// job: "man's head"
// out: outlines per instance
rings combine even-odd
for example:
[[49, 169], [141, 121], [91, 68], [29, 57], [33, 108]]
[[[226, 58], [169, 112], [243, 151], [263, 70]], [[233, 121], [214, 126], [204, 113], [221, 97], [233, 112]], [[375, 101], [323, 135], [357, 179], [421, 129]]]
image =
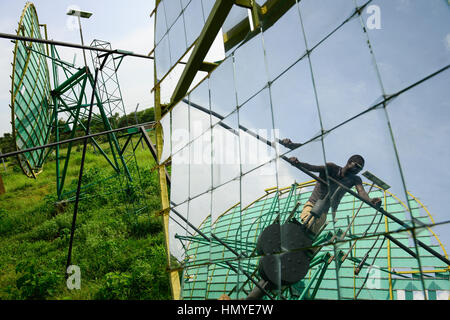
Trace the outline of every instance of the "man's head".
[[346, 165], [346, 169], [345, 171], [350, 173], [352, 174], [356, 174], [360, 172], [363, 168], [364, 166], [364, 162], [365, 162], [363, 157], [359, 155], [352, 155], [348, 160]]

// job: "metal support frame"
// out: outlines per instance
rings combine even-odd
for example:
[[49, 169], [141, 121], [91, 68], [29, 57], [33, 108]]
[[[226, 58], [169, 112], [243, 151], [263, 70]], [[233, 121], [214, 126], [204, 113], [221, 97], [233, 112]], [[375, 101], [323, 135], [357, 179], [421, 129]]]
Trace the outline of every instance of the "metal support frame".
[[[83, 145], [82, 157], [80, 166], [79, 177], [77, 185], [76, 196], [73, 215], [69, 245], [68, 254], [67, 258], [66, 269], [71, 265], [72, 250], [76, 221], [78, 211], [78, 207], [81, 190], [82, 179], [83, 175], [85, 158], [86, 154], [87, 146], [87, 139], [85, 139]], [[89, 134], [89, 130], [90, 128], [93, 110], [93, 104], [95, 96], [95, 89], [91, 96], [91, 105], [89, 111], [86, 130], [86, 134]], [[95, 88], [97, 80], [98, 73], [98, 69], [95, 70], [95, 75], [93, 88]], [[88, 71], [87, 67], [85, 71]]]
[[[87, 68], [82, 68], [76, 72], [57, 87], [51, 92], [54, 105], [54, 114], [53, 125], [55, 129], [55, 139], [58, 143], [60, 139], [60, 127], [58, 115], [62, 112], [70, 112], [69, 120], [73, 118], [73, 126], [71, 130], [71, 139], [75, 137], [76, 130], [79, 126], [86, 130], [89, 129], [83, 124], [82, 119], [86, 114], [81, 112], [83, 99], [85, 99], [85, 91], [88, 83], [92, 89], [92, 99], [90, 107], [96, 106], [100, 112], [100, 118], [107, 132], [112, 130], [109, 120], [104, 110], [102, 102], [96, 90], [96, 83], [99, 79], [94, 79]], [[113, 159], [111, 160], [96, 141], [93, 137], [91, 139], [101, 153], [116, 172], [120, 173], [119, 159], [127, 177], [131, 180], [131, 177], [114, 133], [108, 133], [107, 138]], [[69, 144], [65, 157], [63, 170], [61, 172], [61, 157], [59, 145], [56, 146], [56, 161], [57, 191], [58, 199], [62, 201], [65, 180], [73, 144], [71, 140]], [[74, 105], [69, 105], [65, 92], [71, 92], [75, 97], [76, 101]], [[81, 85], [80, 92], [74, 89]], [[57, 73], [58, 68], [54, 65], [54, 69]], [[64, 70], [66, 74], [71, 72]], [[72, 109], [75, 111], [73, 114]]]
[[209, 16], [201, 32], [196, 44], [173, 93], [171, 99], [171, 105], [175, 104], [185, 96], [196, 74], [201, 67], [205, 57], [211, 46], [216, 36], [233, 6], [234, 2], [227, 0], [216, 0]]

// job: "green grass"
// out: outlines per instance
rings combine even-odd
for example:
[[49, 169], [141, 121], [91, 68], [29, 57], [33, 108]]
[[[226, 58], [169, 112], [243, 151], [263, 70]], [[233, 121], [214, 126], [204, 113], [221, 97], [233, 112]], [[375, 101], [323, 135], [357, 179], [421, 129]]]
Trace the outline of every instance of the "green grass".
[[[66, 287], [65, 270], [74, 205], [72, 201], [56, 206], [56, 163], [53, 159], [46, 162], [43, 171], [36, 180], [26, 177], [19, 168], [8, 167], [8, 171], [2, 175], [6, 191], [0, 198], [0, 299], [170, 299], [169, 279], [166, 270], [166, 259], [162, 221], [154, 215], [160, 208], [158, 178], [155, 170], [151, 170], [155, 164], [149, 151], [139, 146], [136, 150], [139, 173], [134, 166], [129, 165], [134, 181], [130, 188], [123, 175], [115, 178], [112, 168], [100, 154], [94, 154], [91, 147], [87, 154], [83, 179], [84, 192], [79, 205], [72, 256], [72, 264], [81, 267], [81, 288], [70, 290]], [[81, 161], [81, 148], [73, 148], [66, 184], [65, 191], [75, 190]], [[136, 213], [137, 208], [145, 208]]]

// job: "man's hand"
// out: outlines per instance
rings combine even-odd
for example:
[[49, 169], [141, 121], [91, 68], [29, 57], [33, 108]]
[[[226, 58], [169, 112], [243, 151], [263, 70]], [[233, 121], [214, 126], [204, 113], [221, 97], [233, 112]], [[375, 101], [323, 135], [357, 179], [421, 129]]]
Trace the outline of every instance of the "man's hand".
[[283, 145], [288, 148], [293, 149], [294, 149], [302, 145], [301, 143], [296, 143], [292, 142], [289, 138], [284, 138], [286, 139], [279, 140], [279, 143]]
[[292, 164], [294, 165], [300, 163], [300, 161], [295, 157], [292, 157], [288, 158], [288, 161]]
[[371, 203], [376, 206], [379, 207], [380, 207], [382, 202], [381, 199], [382, 198], [373, 198], [372, 200], [371, 198]]
[[294, 143], [288, 138], [286, 138], [279, 141], [281, 142], [279, 143], [284, 144], [289, 144]]

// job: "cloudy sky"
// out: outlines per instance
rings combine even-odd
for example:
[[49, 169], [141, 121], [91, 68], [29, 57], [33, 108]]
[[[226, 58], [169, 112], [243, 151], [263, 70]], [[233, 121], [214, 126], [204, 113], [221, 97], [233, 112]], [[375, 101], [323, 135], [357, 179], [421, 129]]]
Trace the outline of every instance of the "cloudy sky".
[[[94, 13], [89, 19], [82, 19], [82, 30], [85, 44], [89, 45], [93, 39], [97, 39], [109, 41], [114, 49], [121, 49], [147, 55], [153, 47], [153, 19], [149, 18], [154, 6], [154, 0], [133, 0], [131, 6], [129, 2], [119, 1], [87, 1], [83, 0], [67, 1], [34, 0], [40, 24], [47, 24], [49, 39], [80, 44], [80, 36], [77, 27], [77, 20], [66, 15], [68, 8], [76, 8]], [[130, 57], [124, 59], [118, 72], [123, 98], [127, 112], [134, 111], [138, 102], [139, 110], [153, 105], [153, 98], [150, 92], [153, 82], [153, 61]], [[10, 116], [10, 95], [9, 91], [11, 86], [10, 77], [12, 70], [12, 64], [14, 44], [10, 40], [0, 39], [0, 98], [0, 135], [11, 131]], [[26, 1], [2, 1], [0, 3], [0, 32], [14, 34]], [[61, 58], [72, 62], [76, 53], [76, 64], [83, 65], [82, 51], [63, 48], [58, 48]]]

